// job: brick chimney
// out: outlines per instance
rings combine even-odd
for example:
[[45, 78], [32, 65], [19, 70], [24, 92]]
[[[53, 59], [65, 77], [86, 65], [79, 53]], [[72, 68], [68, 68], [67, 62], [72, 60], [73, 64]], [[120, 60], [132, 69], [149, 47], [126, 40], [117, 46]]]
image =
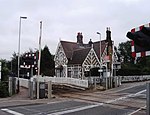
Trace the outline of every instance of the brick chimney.
[[107, 41], [109, 46], [112, 46], [111, 35], [110, 27], [107, 27], [106, 34], [106, 41]]
[[77, 37], [77, 44], [82, 45], [83, 45], [83, 37], [82, 33], [78, 32]]

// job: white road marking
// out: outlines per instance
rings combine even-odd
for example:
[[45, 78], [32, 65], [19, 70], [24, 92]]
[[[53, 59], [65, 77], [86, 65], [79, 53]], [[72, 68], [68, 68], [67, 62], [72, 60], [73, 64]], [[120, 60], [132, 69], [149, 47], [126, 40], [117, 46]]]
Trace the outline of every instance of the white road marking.
[[7, 109], [0, 109], [3, 111], [10, 113], [14, 115], [24, 115], [24, 114], [14, 111]]
[[69, 110], [63, 111], [58, 112], [49, 114], [47, 115], [60, 115], [70, 113], [79, 111], [88, 109], [100, 106], [104, 104], [105, 103], [100, 103], [96, 105], [91, 105], [83, 107], [73, 109]]
[[[94, 105], [91, 105], [83, 107], [73, 109], [69, 110], [65, 110], [64, 108], [64, 111], [57, 112], [49, 114], [47, 115], [59, 115], [69, 113], [75, 112], [88, 109], [100, 106], [104, 105], [105, 103], [109, 103], [107, 104], [111, 103], [121, 100], [131, 97], [133, 97], [137, 96], [146, 91], [147, 90], [143, 90], [141, 91], [140, 91], [134, 94], [130, 94], [126, 96], [118, 98], [111, 100], [109, 100], [103, 103], [99, 103]], [[138, 110], [134, 111], [137, 112], [137, 111]], [[131, 113], [131, 115], [132, 115], [132, 114]]]
[[123, 97], [117, 98], [113, 100], [109, 100], [105, 102], [107, 103], [111, 103], [114, 102], [125, 99], [129, 97], [134, 97], [139, 95], [144, 92], [146, 92], [146, 90], [141, 90], [143, 91], [140, 91], [134, 94], [130, 94]]
[[[140, 94], [144, 92], [147, 90], [144, 90], [140, 91], [134, 94], [130, 94], [123, 97], [118, 98], [111, 100], [109, 100], [103, 103], [99, 103], [92, 105], [90, 105], [78, 108], [67, 110], [66, 109], [66, 108], [59, 112], [57, 112], [49, 114], [47, 115], [59, 115], [69, 113], [75, 112], [88, 109], [96, 107], [101, 106], [107, 103], [109, 103], [107, 104], [111, 103], [121, 100], [131, 97], [136, 97], [134, 96], [142, 95]], [[25, 115], [23, 114], [9, 109], [0, 109], [3, 111], [10, 113], [14, 115]], [[131, 115], [137, 112], [143, 108], [141, 108], [137, 110], [129, 114]], [[49, 104], [51, 103], [46, 103]]]
[[142, 107], [138, 109], [135, 111], [134, 111], [128, 115], [132, 115], [136, 113], [146, 107], [145, 105], [144, 107]]

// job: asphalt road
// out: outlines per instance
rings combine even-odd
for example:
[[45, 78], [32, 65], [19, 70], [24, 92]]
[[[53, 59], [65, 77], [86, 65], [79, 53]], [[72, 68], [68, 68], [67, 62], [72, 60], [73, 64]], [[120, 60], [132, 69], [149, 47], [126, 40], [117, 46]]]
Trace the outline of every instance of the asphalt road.
[[115, 89], [102, 92], [98, 91], [96, 92], [87, 92], [82, 93], [80, 92], [76, 93], [72, 93], [62, 94], [63, 98], [64, 96], [64, 101], [59, 101], [41, 104], [28, 105], [16, 106], [1, 108], [0, 113], [0, 115], [146, 115], [145, 110], [141, 109], [146, 105], [146, 85], [144, 84], [138, 84], [133, 86], [121, 88], [115, 88]]

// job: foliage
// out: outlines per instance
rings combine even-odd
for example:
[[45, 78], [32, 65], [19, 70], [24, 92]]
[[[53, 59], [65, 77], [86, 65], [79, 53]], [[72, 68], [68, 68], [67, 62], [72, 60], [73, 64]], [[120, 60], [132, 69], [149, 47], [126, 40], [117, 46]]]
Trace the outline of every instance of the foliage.
[[10, 68], [12, 76], [17, 76], [18, 68], [18, 57], [16, 53], [14, 52], [12, 55], [12, 60], [10, 62]]
[[0, 82], [0, 98], [8, 97], [9, 96], [8, 87], [8, 83], [6, 82]]
[[0, 60], [2, 64], [1, 67], [2, 71], [1, 69], [1, 80], [4, 81], [8, 81], [8, 76], [10, 72], [10, 71], [9, 67], [8, 69], [9, 63], [10, 62], [3, 59]]
[[41, 59], [41, 74], [47, 76], [54, 76], [54, 73], [55, 69], [54, 71], [55, 65], [54, 58], [53, 54], [52, 56], [49, 50], [48, 46], [45, 46], [41, 53], [42, 54]]
[[1, 68], [1, 75], [0, 88], [0, 96], [1, 98], [9, 96], [8, 87], [8, 78], [10, 71], [8, 67], [9, 65], [9, 61], [4, 60], [6, 59], [1, 59], [0, 62], [2, 63]]
[[136, 64], [134, 64], [134, 59], [131, 55], [131, 46], [130, 41], [125, 42], [121, 43], [120, 42], [118, 49], [118, 53], [120, 58], [122, 58], [122, 60], [121, 69], [117, 71], [117, 75], [129, 76], [130, 75], [145, 75], [150, 74], [150, 66], [149, 68], [150, 62], [150, 57], [142, 57], [138, 58]]
[[131, 55], [131, 42], [129, 41], [125, 42], [123, 42], [119, 44], [118, 48], [118, 52], [119, 58], [121, 58], [122, 59], [124, 63], [133, 63], [134, 61], [134, 60]]
[[[45, 46], [43, 50], [42, 48], [41, 55], [41, 69], [40, 73], [43, 75], [52, 76], [54, 76], [54, 70], [55, 72], [54, 67], [55, 69], [54, 62], [54, 57], [50, 52], [48, 46]], [[13, 76], [17, 76], [18, 68], [18, 57], [16, 53], [14, 53], [12, 59], [11, 63], [10, 64], [12, 67], [12, 74]], [[23, 61], [22, 58], [25, 53], [29, 53], [29, 52], [32, 53], [37, 53], [37, 58], [38, 56], [38, 51], [34, 51], [31, 49], [30, 48], [28, 52], [26, 52], [24, 52], [20, 57], [20, 64], [24, 62]], [[25, 69], [21, 69], [20, 72], [20, 74], [24, 74], [28, 72], [31, 72], [31, 70], [27, 69], [29, 70]], [[36, 74], [35, 70], [34, 72], [33, 70], [34, 75]]]

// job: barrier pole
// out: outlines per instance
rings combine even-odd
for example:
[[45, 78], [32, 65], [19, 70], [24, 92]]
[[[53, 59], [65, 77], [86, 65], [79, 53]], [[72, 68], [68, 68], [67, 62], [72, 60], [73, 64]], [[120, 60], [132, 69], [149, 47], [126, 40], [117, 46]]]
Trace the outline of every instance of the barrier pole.
[[51, 99], [52, 97], [52, 82], [50, 81], [48, 81], [48, 99]]
[[37, 99], [39, 99], [39, 81], [37, 79]]
[[147, 83], [146, 85], [147, 91], [147, 95], [146, 108], [146, 115], [150, 115], [150, 83]]

